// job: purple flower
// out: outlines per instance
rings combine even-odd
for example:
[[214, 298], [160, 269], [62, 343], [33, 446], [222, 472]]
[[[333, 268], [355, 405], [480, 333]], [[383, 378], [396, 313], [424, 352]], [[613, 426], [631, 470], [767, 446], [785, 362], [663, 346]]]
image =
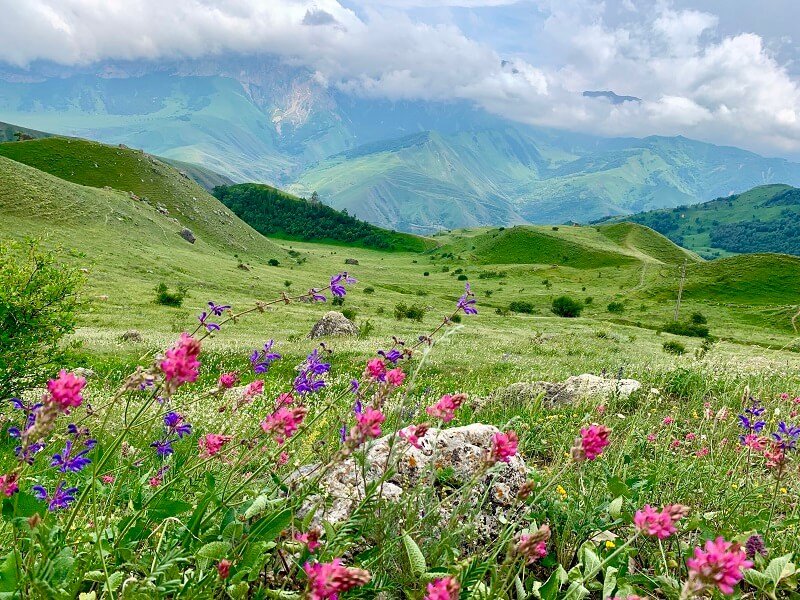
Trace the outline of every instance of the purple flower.
[[379, 350], [377, 354], [383, 356], [387, 360], [394, 364], [395, 364], [403, 357], [403, 353], [396, 349], [397, 348], [393, 348], [388, 351]]
[[477, 309], [475, 308], [476, 302], [469, 283], [465, 283], [465, 292], [459, 299], [457, 303], [457, 310], [462, 310], [465, 315], [477, 314]]
[[29, 464], [33, 464], [36, 454], [44, 448], [44, 443], [40, 442], [36, 442], [28, 445], [24, 450], [22, 446], [17, 446], [15, 449], [15, 454], [19, 460], [23, 461]]
[[755, 432], [759, 432], [766, 426], [766, 422], [762, 420], [756, 421], [752, 421], [750, 418], [743, 414], [739, 414], [738, 417], [741, 426], [745, 429], [749, 431]]
[[7, 432], [10, 437], [15, 438], [19, 438], [21, 437], [21, 433], [18, 427], [14, 426], [12, 426], [8, 428]]
[[346, 290], [345, 285], [355, 284], [357, 282], [355, 278], [349, 276], [347, 272], [343, 272], [331, 277], [330, 282], [330, 289], [332, 294], [337, 297], [344, 297], [346, 294]]
[[330, 370], [330, 364], [322, 362], [319, 355], [318, 349], [314, 349], [307, 357], [305, 361], [297, 367], [298, 375], [294, 381], [294, 389], [300, 394], [306, 394], [316, 392], [325, 387], [325, 382], [319, 378]]
[[150, 444], [150, 448], [151, 447], [155, 448], [158, 455], [164, 457], [174, 453], [172, 446], [172, 440], [166, 439], [163, 440], [157, 440]]
[[263, 350], [260, 351], [257, 349], [253, 351], [250, 357], [250, 361], [256, 374], [263, 374], [267, 372], [272, 363], [281, 358], [281, 355], [271, 351], [275, 340], [269, 340], [264, 346]]
[[346, 425], [344, 423], [339, 430], [340, 443], [344, 443], [346, 441], [347, 437], [348, 430]]
[[72, 451], [73, 447], [72, 440], [67, 440], [63, 452], [54, 454], [50, 466], [58, 467], [60, 471], [66, 473], [67, 471], [78, 472], [91, 463], [91, 460], [84, 456], [90, 451], [90, 447], [85, 449], [72, 456]]
[[354, 414], [359, 415], [363, 413], [363, 406], [360, 400], [356, 400], [354, 404], [353, 410]]
[[350, 389], [351, 393], [357, 393], [359, 389], [360, 385], [357, 379], [352, 379], [350, 383]]
[[164, 423], [167, 429], [167, 433], [171, 435], [177, 435], [179, 439], [186, 435], [191, 434], [192, 426], [189, 424], [184, 422], [183, 416], [176, 412], [169, 412], [164, 417]]
[[778, 426], [778, 431], [772, 434], [778, 445], [783, 451], [796, 449], [797, 442], [800, 435], [800, 427], [786, 423], [781, 421]]
[[208, 321], [210, 315], [204, 310], [198, 317], [200, 324], [203, 325], [208, 332], [221, 330], [220, 325], [216, 323]]
[[37, 498], [48, 502], [48, 510], [53, 511], [67, 508], [69, 504], [75, 501], [75, 494], [79, 489], [76, 487], [65, 488], [66, 482], [62, 481], [58, 485], [52, 496], [49, 496], [47, 490], [42, 486], [37, 485], [32, 488]]
[[208, 305], [210, 313], [215, 316], [222, 316], [225, 311], [233, 308], [229, 305], [216, 305], [213, 301], [209, 301]]
[[327, 298], [316, 289], [315, 288], [311, 288], [308, 293], [312, 301], [319, 302], [326, 302]]

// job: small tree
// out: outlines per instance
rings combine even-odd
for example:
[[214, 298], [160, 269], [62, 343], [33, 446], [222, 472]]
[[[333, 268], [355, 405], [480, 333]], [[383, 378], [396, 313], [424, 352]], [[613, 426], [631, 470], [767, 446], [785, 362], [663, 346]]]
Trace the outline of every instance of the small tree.
[[584, 306], [583, 304], [567, 296], [561, 296], [553, 300], [551, 309], [553, 313], [561, 317], [572, 318], [580, 316]]
[[43, 250], [34, 242], [18, 243], [0, 241], [0, 399], [6, 399], [30, 387], [42, 384], [46, 379], [54, 374], [55, 366], [64, 363], [64, 349], [60, 343], [64, 336], [74, 331], [78, 311], [81, 305], [77, 292], [85, 279], [79, 270], [61, 263], [54, 253]]

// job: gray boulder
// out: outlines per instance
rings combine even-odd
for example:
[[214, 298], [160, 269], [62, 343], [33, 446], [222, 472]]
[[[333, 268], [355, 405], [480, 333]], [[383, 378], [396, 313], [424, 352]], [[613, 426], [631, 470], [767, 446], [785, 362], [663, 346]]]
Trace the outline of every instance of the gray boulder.
[[127, 331], [121, 335], [121, 340], [127, 342], [142, 342], [143, 340], [142, 334], [138, 330], [132, 329]]
[[180, 236], [187, 241], [194, 244], [196, 240], [196, 238], [191, 229], [187, 228], [183, 228], [180, 232]]
[[348, 258], [343, 262], [348, 265], [359, 265], [359, 261], [356, 259], [352, 258]]
[[570, 377], [562, 382], [548, 382], [544, 381], [520, 382], [498, 390], [483, 402], [531, 402], [541, 400], [544, 404], [552, 406], [590, 401], [600, 403], [605, 401], [614, 396], [626, 398], [641, 388], [641, 384], [638, 380], [628, 379], [606, 378], [590, 374], [584, 374]]
[[358, 329], [355, 324], [344, 316], [341, 312], [335, 311], [329, 311], [315, 324], [309, 334], [309, 338], [313, 339], [321, 337], [332, 336], [354, 336], [358, 334]]

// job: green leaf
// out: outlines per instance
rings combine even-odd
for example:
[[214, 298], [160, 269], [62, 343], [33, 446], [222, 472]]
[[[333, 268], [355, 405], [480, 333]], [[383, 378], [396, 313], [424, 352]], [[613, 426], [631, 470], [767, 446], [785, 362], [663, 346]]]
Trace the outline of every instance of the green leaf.
[[581, 600], [589, 595], [590, 591], [581, 584], [582, 583], [576, 581], [576, 582], [571, 583], [564, 596], [564, 600]]
[[251, 542], [258, 541], [271, 541], [277, 537], [292, 521], [292, 511], [289, 509], [285, 509], [261, 518], [252, 525], [249, 532], [249, 538]]
[[608, 506], [608, 511], [610, 515], [615, 519], [619, 518], [621, 514], [624, 499], [623, 496], [617, 496]]
[[0, 592], [14, 592], [17, 588], [18, 582], [17, 555], [15, 551], [13, 551], [5, 557], [0, 565]]
[[773, 592], [778, 586], [780, 581], [794, 574], [796, 570], [795, 565], [791, 562], [792, 553], [773, 559], [764, 570], [764, 574], [768, 577], [771, 583], [773, 584], [772, 588]]
[[421, 550], [417, 544], [405, 531], [402, 536], [403, 544], [405, 548], [411, 570], [414, 575], [419, 578], [427, 571], [427, 564], [424, 556]]
[[591, 542], [585, 542], [580, 549], [578, 555], [580, 561], [584, 566], [583, 570], [584, 576], [592, 580], [599, 572], [602, 562], [596, 553], [594, 547]]
[[196, 553], [196, 557], [205, 559], [218, 561], [219, 560], [224, 559], [230, 548], [230, 543], [223, 541], [216, 541], [205, 544]]
[[123, 582], [125, 578], [125, 573], [118, 571], [110, 574], [108, 578], [108, 582], [104, 586], [104, 590], [107, 594], [109, 591], [116, 591]]
[[548, 579], [538, 590], [538, 594], [541, 600], [555, 600], [561, 587], [568, 579], [568, 575], [564, 568], [559, 564], [555, 571], [554, 570]]
[[11, 497], [3, 500], [2, 509], [2, 515], [3, 519], [9, 521], [16, 517], [21, 517], [28, 518], [37, 513], [42, 515], [46, 514], [46, 507], [44, 503], [31, 494], [24, 492], [19, 492]]
[[608, 599], [612, 596], [617, 584], [617, 578], [618, 568], [609, 566], [606, 570], [603, 585], [603, 591], [602, 595], [603, 599]]
[[762, 591], [767, 591], [772, 584], [770, 577], [760, 572], [753, 569], [746, 569], [743, 573], [744, 579], [748, 584]]
[[165, 499], [161, 499], [153, 504], [147, 511], [149, 518], [155, 521], [160, 521], [186, 512], [192, 509], [192, 504], [181, 500]]
[[255, 498], [247, 509], [244, 513], [245, 519], [250, 519], [261, 514], [266, 508], [269, 500], [269, 497], [265, 495], [260, 495]]
[[524, 586], [519, 576], [515, 576], [514, 583], [516, 595], [518, 600], [526, 600], [527, 596]]

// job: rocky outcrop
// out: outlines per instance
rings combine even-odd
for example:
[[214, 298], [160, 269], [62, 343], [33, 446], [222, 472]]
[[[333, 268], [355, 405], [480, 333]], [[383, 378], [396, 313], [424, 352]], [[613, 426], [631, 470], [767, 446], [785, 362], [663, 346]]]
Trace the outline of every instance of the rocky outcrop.
[[335, 311], [328, 311], [313, 327], [308, 337], [312, 339], [329, 336], [354, 336], [358, 334], [358, 329], [354, 323], [345, 317], [342, 313]]
[[143, 340], [142, 334], [138, 330], [132, 329], [127, 331], [121, 335], [121, 340], [127, 342], [142, 342]]
[[356, 259], [352, 258], [348, 258], [344, 261], [346, 265], [359, 265], [359, 261]]
[[190, 243], [195, 244], [196, 238], [191, 229], [187, 228], [184, 228], [180, 231], [180, 235], [182, 238]]
[[[527, 468], [521, 456], [513, 456], [509, 463], [501, 463], [486, 471], [486, 460], [492, 445], [492, 436], [499, 431], [495, 426], [478, 423], [469, 425], [441, 430], [431, 428], [422, 439], [420, 450], [395, 436], [391, 459], [387, 461], [387, 456], [390, 451], [392, 436], [386, 436], [375, 441], [367, 450], [365, 479], [368, 483], [381, 480], [388, 462], [390, 475], [383, 483], [380, 493], [384, 501], [399, 502], [406, 492], [419, 485], [432, 486], [443, 500], [440, 508], [442, 523], [449, 521], [458, 506], [481, 506], [481, 511], [468, 510], [456, 519], [462, 524], [468, 519], [477, 533], [476, 542], [487, 541], [499, 532], [517, 493], [527, 477]], [[361, 464], [350, 458], [332, 467], [321, 477], [320, 484], [326, 503], [315, 511], [314, 520], [337, 523], [345, 521], [365, 496], [365, 487]], [[304, 479], [317, 477], [319, 466], [308, 466], [300, 470], [293, 479], [293, 485]], [[472, 480], [474, 485], [466, 498], [457, 491]], [[310, 510], [320, 498], [312, 497], [305, 503], [305, 509]], [[440, 477], [435, 477], [434, 471], [448, 473], [446, 485]]]
[[605, 401], [614, 396], [626, 398], [641, 388], [641, 384], [638, 380], [628, 379], [607, 378], [589, 374], [568, 377], [564, 382], [550, 382], [540, 381], [516, 383], [496, 391], [483, 402], [531, 402], [541, 400], [544, 404], [550, 406], [576, 403], [584, 401], [593, 401], [600, 402]]

